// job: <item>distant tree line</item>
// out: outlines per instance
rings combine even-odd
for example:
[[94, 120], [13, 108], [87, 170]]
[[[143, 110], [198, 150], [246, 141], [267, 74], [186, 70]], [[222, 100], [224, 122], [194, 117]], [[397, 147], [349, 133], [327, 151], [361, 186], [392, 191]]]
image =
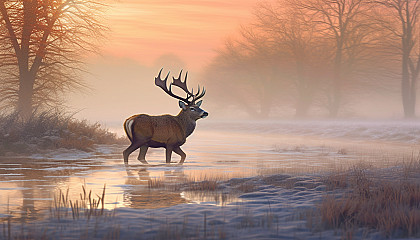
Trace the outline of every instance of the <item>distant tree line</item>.
[[306, 117], [310, 109], [316, 105], [326, 109], [330, 117], [337, 117], [346, 105], [353, 101], [358, 91], [373, 91], [383, 85], [385, 80], [400, 82], [401, 99], [405, 118], [415, 117], [417, 83], [420, 71], [420, 0], [276, 0], [263, 2], [256, 5], [252, 22], [239, 30], [239, 37], [228, 39], [205, 71], [206, 86], [219, 94], [215, 95], [213, 101], [219, 101], [225, 104], [232, 104], [244, 110], [251, 116], [262, 118], [268, 117], [274, 106], [284, 103], [291, 103], [297, 117]]

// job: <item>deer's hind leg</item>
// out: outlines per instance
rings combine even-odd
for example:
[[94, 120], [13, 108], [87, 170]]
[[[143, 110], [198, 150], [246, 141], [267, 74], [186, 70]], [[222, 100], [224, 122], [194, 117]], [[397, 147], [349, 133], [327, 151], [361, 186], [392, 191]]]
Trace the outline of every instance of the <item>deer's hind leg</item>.
[[138, 156], [138, 160], [144, 164], [148, 164], [148, 163], [145, 158], [147, 151], [149, 146], [146, 143], [144, 146], [143, 144], [140, 148], [140, 151]]
[[147, 139], [139, 140], [135, 139], [137, 140], [133, 140], [131, 144], [127, 149], [123, 151], [124, 163], [128, 163], [128, 158], [130, 154], [134, 151], [147, 143], [148, 141]]

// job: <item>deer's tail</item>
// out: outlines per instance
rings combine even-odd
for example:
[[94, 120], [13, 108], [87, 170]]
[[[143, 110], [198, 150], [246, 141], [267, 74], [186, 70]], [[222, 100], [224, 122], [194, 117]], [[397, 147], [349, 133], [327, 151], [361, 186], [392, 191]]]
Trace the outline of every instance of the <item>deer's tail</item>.
[[124, 123], [124, 129], [126, 133], [126, 134], [130, 140], [131, 142], [133, 139], [133, 137], [132, 126], [134, 122], [134, 119], [132, 118], [128, 118]]

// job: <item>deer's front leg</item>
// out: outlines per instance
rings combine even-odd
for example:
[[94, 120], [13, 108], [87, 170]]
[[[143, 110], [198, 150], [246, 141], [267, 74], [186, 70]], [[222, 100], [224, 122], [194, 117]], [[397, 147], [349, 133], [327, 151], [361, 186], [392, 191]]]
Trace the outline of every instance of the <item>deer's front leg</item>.
[[148, 149], [148, 145], [144, 145], [140, 147], [140, 151], [139, 153], [138, 160], [144, 164], [148, 164], [148, 163], [145, 159], [146, 154]]
[[186, 158], [186, 154], [184, 153], [180, 147], [175, 147], [173, 151], [182, 157], [181, 158], [181, 159], [179, 163], [177, 164], [181, 165], [183, 164]]
[[172, 150], [173, 152], [173, 147], [171, 146], [167, 146], [166, 149], [166, 164], [170, 164], [171, 160]]

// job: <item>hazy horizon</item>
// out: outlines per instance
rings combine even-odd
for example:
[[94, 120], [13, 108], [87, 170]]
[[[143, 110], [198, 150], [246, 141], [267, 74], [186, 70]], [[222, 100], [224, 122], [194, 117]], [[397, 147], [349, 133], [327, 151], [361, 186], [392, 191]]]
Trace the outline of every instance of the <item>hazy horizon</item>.
[[[166, 1], [141, 2], [130, 0], [112, 2], [105, 17], [110, 29], [99, 52], [100, 56], [89, 56], [87, 69], [91, 73], [82, 77], [89, 88], [81, 92], [68, 93], [67, 98], [70, 112], [77, 112], [76, 117], [85, 118], [93, 122], [109, 123], [122, 122], [128, 117], [135, 114], [144, 113], [155, 115], [168, 114], [177, 114], [179, 110], [177, 100], [168, 96], [160, 89], [154, 85], [154, 78], [162, 67], [165, 74], [170, 71], [172, 76], [177, 76], [181, 68], [189, 72], [189, 88], [196, 88], [198, 84], [208, 87], [209, 83], [226, 81], [218, 78], [228, 76], [208, 67], [215, 63], [228, 45], [229, 39], [237, 40], [237, 45], [246, 44], [237, 39], [250, 26], [254, 26], [258, 16], [256, 9], [261, 8], [262, 4], [280, 2], [251, 0], [241, 1], [196, 1], [186, 0], [173, 2]], [[355, 80], [360, 82], [350, 100], [343, 99], [339, 118], [374, 119], [402, 119], [404, 115], [401, 101], [400, 76], [385, 76], [380, 71], [367, 76], [362, 75], [371, 68], [375, 67], [376, 62], [367, 59], [355, 77], [360, 79], [346, 79], [350, 83]], [[240, 75], [241, 69], [245, 70], [250, 67], [244, 64], [237, 73], [233, 70], [231, 72], [239, 76], [231, 80], [231, 86], [224, 87], [228, 92], [219, 91], [211, 85], [204, 99], [203, 108], [210, 113], [210, 119], [251, 119], [256, 118], [238, 107], [238, 103], [230, 101], [236, 98], [225, 95], [240, 94], [247, 100], [248, 105], [256, 104], [253, 99], [248, 99], [248, 95], [254, 97], [259, 92], [249, 92], [255, 88], [252, 84], [248, 87]], [[290, 100], [298, 94], [290, 91], [295, 86], [286, 86], [281, 83], [270, 87], [279, 98], [274, 100], [273, 109], [265, 119], [294, 119], [295, 100]], [[309, 119], [329, 119], [325, 99], [316, 99], [308, 113]], [[293, 68], [285, 64], [285, 75]], [[229, 92], [232, 86], [242, 91]], [[261, 81], [261, 85], [268, 84], [255, 77], [254, 82]], [[314, 50], [322, 54], [325, 50], [321, 49]], [[284, 98], [280, 97], [286, 94], [292, 94]], [[315, 79], [319, 72], [314, 72]], [[361, 81], [368, 85], [360, 85]], [[396, 67], [394, 62], [390, 67]], [[261, 64], [257, 61], [254, 65]]]

